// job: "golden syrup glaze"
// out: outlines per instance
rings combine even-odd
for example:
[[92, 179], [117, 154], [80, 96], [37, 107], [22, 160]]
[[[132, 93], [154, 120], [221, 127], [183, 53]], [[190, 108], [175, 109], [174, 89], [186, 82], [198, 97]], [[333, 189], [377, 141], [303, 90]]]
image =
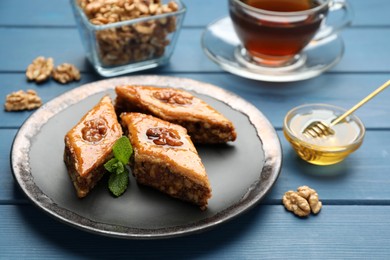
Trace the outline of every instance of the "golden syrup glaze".
[[[140, 113], [122, 113], [121, 118], [123, 126], [128, 128], [129, 138], [133, 146], [135, 159], [137, 162], [137, 158], [148, 158], [153, 161], [157, 161], [168, 164], [170, 168], [194, 181], [203, 185], [209, 186], [209, 183], [205, 169], [197, 152], [188, 134], [186, 129], [180, 126], [160, 119], [152, 116]], [[165, 128], [172, 129], [178, 133], [183, 144], [179, 146], [161, 145], [155, 144], [152, 139], [149, 139], [146, 133], [151, 128]]]
[[[75, 167], [79, 174], [84, 177], [88, 175], [90, 171], [105, 162], [112, 152], [112, 148], [117, 139], [122, 136], [122, 129], [117, 119], [117, 116], [114, 109], [111, 98], [108, 96], [104, 96], [97, 105], [87, 112], [79, 122], [66, 134], [65, 139], [66, 145], [69, 147], [72, 154], [75, 158], [76, 163]], [[107, 129], [104, 136], [99, 141], [95, 142], [88, 141], [83, 138], [83, 129], [85, 129], [86, 125], [85, 123], [92, 120], [97, 120], [105, 122]]]
[[[227, 125], [232, 125], [231, 121], [226, 118], [220, 113], [202, 100], [181, 89], [169, 88], [161, 88], [150, 86], [138, 86], [131, 85], [127, 86], [117, 86], [115, 90], [118, 96], [125, 98], [130, 102], [134, 103], [139, 105], [141, 109], [145, 109], [150, 110], [151, 113], [157, 117], [161, 118], [168, 121], [173, 121], [183, 119], [197, 121], [209, 122]], [[184, 103], [167, 102], [158, 98], [161, 93], [163, 97], [164, 92], [169, 92], [184, 97], [185, 101]]]

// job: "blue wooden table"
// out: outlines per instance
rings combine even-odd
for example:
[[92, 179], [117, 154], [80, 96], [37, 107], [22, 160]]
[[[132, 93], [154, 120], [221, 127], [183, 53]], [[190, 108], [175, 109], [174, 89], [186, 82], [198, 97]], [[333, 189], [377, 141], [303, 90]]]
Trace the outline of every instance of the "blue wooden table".
[[[227, 15], [227, 0], [185, 0], [188, 11], [175, 53], [167, 66], [141, 73], [186, 77], [214, 84], [237, 94], [255, 105], [272, 122], [282, 142], [284, 160], [280, 177], [271, 191], [260, 204], [248, 212], [207, 232], [168, 240], [123, 240], [91, 234], [66, 225], [48, 216], [29, 202], [13, 179], [10, 164], [10, 151], [13, 139], [18, 129], [31, 112], [10, 113], [0, 110], [0, 259], [67, 258], [160, 258], [164, 259], [189, 258], [222, 259], [303, 258], [341, 259], [345, 258], [390, 259], [390, 91], [385, 91], [356, 113], [366, 125], [367, 131], [363, 146], [342, 163], [327, 167], [310, 165], [298, 159], [284, 138], [281, 129], [284, 116], [291, 108], [304, 103], [324, 103], [349, 107], [390, 78], [390, 0], [349, 0], [355, 12], [354, 24], [342, 33], [346, 49], [343, 59], [336, 67], [314, 79], [292, 83], [270, 83], [253, 81], [235, 76], [223, 71], [206, 57], [201, 50], [200, 37], [206, 25], [216, 19]], [[68, 0], [0, 0], [0, 95], [5, 100], [6, 94], [21, 89], [35, 89], [45, 102], [67, 91], [83, 84], [101, 79], [86, 61]], [[82, 81], [64, 86], [52, 81], [40, 85], [26, 82], [24, 73], [28, 64], [38, 55], [54, 57], [57, 64], [67, 62], [75, 64], [82, 72]], [[309, 185], [317, 190], [324, 205], [320, 214], [304, 219], [298, 218], [285, 210], [281, 203], [281, 198], [285, 191], [296, 188], [302, 185]]]

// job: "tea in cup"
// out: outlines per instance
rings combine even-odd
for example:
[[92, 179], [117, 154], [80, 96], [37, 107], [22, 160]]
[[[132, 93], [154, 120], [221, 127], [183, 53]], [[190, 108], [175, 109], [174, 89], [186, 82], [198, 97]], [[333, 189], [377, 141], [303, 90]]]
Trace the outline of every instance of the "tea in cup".
[[[285, 67], [304, 62], [304, 57], [300, 54], [305, 47], [314, 39], [318, 40], [331, 35], [342, 29], [351, 22], [351, 10], [346, 1], [342, 0], [229, 0], [229, 9], [231, 18], [237, 35], [240, 40], [243, 47], [239, 50], [239, 55], [248, 62], [261, 66], [270, 67]], [[337, 24], [331, 25], [326, 24], [326, 18], [328, 14], [335, 11], [345, 12], [343, 17], [337, 21]]]

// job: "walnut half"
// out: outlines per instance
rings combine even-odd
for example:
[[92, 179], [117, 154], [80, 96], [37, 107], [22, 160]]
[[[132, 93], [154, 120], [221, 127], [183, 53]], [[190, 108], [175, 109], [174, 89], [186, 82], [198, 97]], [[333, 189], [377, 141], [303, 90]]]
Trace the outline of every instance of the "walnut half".
[[79, 70], [73, 65], [68, 63], [63, 63], [55, 68], [52, 75], [55, 80], [63, 84], [69, 83], [69, 82], [73, 81], [77, 81], [81, 78]]
[[286, 209], [301, 217], [305, 217], [309, 215], [311, 211], [310, 210], [310, 206], [306, 199], [302, 197], [297, 193], [293, 191], [289, 191], [284, 194], [283, 199], [283, 204], [285, 205]]
[[146, 132], [148, 139], [153, 140], [154, 143], [158, 145], [162, 145], [179, 146], [183, 145], [183, 141], [180, 141], [180, 136], [178, 132], [176, 130], [163, 127], [159, 127], [155, 128], [149, 128]]
[[53, 70], [54, 64], [54, 62], [52, 58], [46, 58], [42, 56], [38, 56], [28, 67], [26, 73], [26, 77], [31, 81], [35, 81], [38, 83], [45, 81], [49, 78]]
[[316, 214], [320, 211], [322, 206], [322, 202], [320, 201], [319, 200], [318, 193], [313, 189], [307, 186], [302, 186], [297, 189], [298, 194], [303, 197], [307, 200], [310, 206], [312, 213]]
[[7, 95], [5, 105], [5, 111], [9, 111], [31, 110], [40, 107], [42, 104], [41, 98], [39, 97], [35, 91], [30, 89], [25, 92], [22, 90], [17, 91]]
[[282, 201], [286, 209], [301, 217], [306, 217], [311, 213], [316, 214], [320, 211], [322, 207], [322, 203], [319, 199], [318, 194], [315, 190], [307, 186], [302, 186], [297, 189], [297, 192], [293, 191], [288, 191], [283, 195]]

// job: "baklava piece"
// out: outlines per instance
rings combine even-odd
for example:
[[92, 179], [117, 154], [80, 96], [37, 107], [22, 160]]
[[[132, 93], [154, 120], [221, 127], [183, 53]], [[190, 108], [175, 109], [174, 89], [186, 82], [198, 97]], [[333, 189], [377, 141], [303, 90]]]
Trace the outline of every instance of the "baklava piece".
[[136, 179], [138, 183], [152, 187], [173, 197], [196, 204], [203, 210], [207, 208], [208, 199], [211, 197], [211, 189], [205, 169], [197, 152], [185, 128], [149, 115], [138, 113], [125, 113], [121, 115], [122, 124], [126, 130], [134, 150], [130, 165], [132, 169], [132, 173]]
[[236, 132], [232, 122], [202, 100], [183, 90], [171, 88], [161, 88], [149, 86], [117, 86], [115, 90], [117, 95], [115, 105], [118, 113], [125, 112], [139, 112], [149, 114], [172, 123], [178, 124], [186, 128], [194, 143], [223, 143], [236, 140]]
[[67, 167], [68, 173], [73, 183], [79, 198], [85, 197], [88, 193], [102, 177], [105, 172], [104, 165], [112, 156], [112, 148], [114, 144], [122, 135], [122, 128], [118, 121], [112, 101], [108, 95], [101, 99], [99, 103], [86, 114], [65, 136], [65, 142], [64, 161]]

